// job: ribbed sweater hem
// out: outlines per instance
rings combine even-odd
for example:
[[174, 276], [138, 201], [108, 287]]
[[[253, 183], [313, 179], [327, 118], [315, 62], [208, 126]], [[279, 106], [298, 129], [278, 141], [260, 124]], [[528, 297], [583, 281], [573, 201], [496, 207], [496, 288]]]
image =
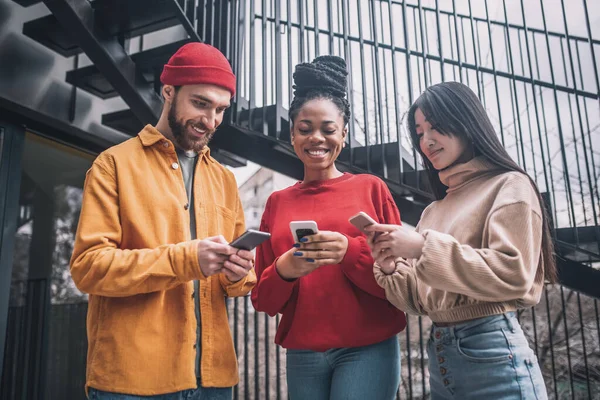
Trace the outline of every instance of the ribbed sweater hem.
[[494, 315], [502, 314], [507, 312], [516, 311], [517, 307], [512, 303], [476, 303], [471, 305], [445, 310], [430, 311], [428, 315], [434, 323], [449, 323], [465, 321]]

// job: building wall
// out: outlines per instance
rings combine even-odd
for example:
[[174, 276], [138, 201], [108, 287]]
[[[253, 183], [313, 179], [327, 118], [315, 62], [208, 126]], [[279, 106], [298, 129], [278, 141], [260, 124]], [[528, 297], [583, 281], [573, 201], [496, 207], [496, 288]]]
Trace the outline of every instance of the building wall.
[[281, 190], [294, 184], [296, 180], [266, 168], [261, 167], [258, 171], [239, 186], [240, 197], [244, 208], [247, 228], [254, 229], [258, 229], [260, 225], [261, 217], [268, 198], [274, 191]]

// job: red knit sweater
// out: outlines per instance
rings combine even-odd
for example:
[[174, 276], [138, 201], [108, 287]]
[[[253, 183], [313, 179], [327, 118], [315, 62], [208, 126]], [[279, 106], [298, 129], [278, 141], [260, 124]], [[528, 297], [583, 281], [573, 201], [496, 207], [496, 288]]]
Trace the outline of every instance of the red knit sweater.
[[[261, 230], [272, 233], [272, 239], [262, 244], [257, 251], [256, 266], [258, 282], [252, 293], [252, 301], [255, 308], [272, 316], [281, 312], [282, 318], [274, 341], [286, 348], [324, 351], [333, 348], [362, 346], [380, 342], [402, 331], [406, 324], [405, 315], [386, 300], [384, 290], [376, 283], [373, 272], [373, 260], [364, 235], [347, 220], [361, 210], [381, 223], [400, 224], [399, 212], [386, 185], [379, 178], [369, 175], [344, 174], [340, 177], [328, 180], [296, 184], [286, 189], [272, 194], [268, 200], [261, 222]], [[282, 280], [275, 268], [276, 259], [291, 248], [294, 242], [288, 224], [294, 220], [315, 220], [320, 230], [336, 231], [348, 236], [348, 249], [340, 264], [323, 266], [292, 282]]]

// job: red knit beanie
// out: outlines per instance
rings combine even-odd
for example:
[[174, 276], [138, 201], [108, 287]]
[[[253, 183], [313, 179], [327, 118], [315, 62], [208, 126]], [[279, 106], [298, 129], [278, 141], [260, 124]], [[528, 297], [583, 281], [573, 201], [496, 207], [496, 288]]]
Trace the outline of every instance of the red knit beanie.
[[177, 86], [199, 84], [211, 84], [222, 87], [230, 91], [232, 98], [235, 94], [236, 80], [228, 61], [222, 53], [214, 47], [207, 44], [197, 42], [193, 42], [184, 45], [170, 58], [169, 63], [165, 65], [160, 78], [163, 84]]

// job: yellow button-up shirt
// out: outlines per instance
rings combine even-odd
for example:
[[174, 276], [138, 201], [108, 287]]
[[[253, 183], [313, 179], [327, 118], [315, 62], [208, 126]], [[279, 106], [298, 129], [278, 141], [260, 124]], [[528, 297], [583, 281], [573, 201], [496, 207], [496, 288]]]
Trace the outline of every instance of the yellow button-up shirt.
[[[175, 148], [158, 130], [148, 125], [135, 137], [109, 149], [99, 155], [88, 172], [85, 183], [81, 214], [71, 264], [71, 273], [78, 288], [89, 295], [87, 325], [88, 343], [86, 386], [106, 391], [142, 395], [164, 394], [196, 387], [195, 365], [197, 320], [195, 314], [193, 280], [199, 280], [202, 335], [201, 382], [204, 387], [230, 387], [238, 382], [238, 368], [226, 312], [225, 296], [243, 296], [255, 285], [256, 277], [253, 270], [241, 281], [233, 283], [222, 274], [206, 277], [202, 274], [197, 255], [197, 240], [190, 240], [190, 221], [188, 200]], [[196, 218], [197, 239], [220, 235], [230, 242], [245, 230], [244, 216], [234, 175], [210, 156], [209, 148], [205, 148], [199, 156], [195, 169], [193, 207]]]

